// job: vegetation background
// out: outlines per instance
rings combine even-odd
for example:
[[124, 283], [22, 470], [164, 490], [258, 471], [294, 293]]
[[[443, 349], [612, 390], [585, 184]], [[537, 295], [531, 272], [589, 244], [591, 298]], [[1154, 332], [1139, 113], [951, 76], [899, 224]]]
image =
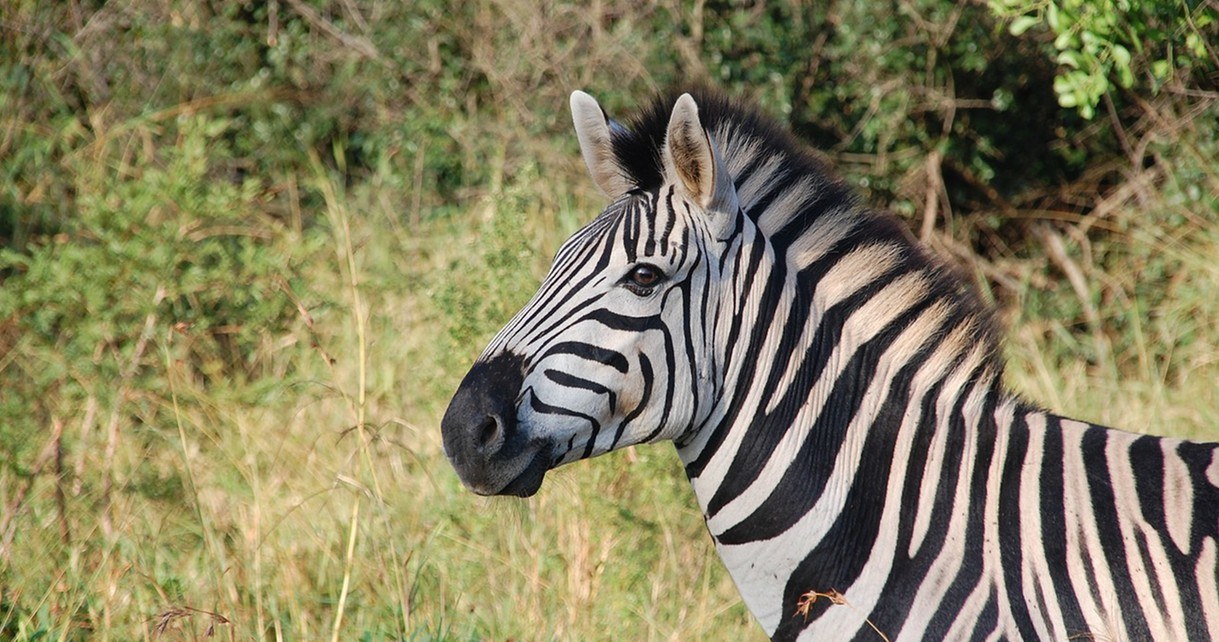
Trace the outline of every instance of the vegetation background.
[[756, 102], [824, 152], [871, 203], [897, 211], [929, 243], [975, 277], [1009, 328], [1010, 384], [1036, 401], [1073, 416], [1153, 433], [1219, 440], [1219, 36], [1214, 0], [879, 0], [867, 2], [413, 0], [142, 0], [138, 2], [7, 0], [0, 5], [0, 639], [668, 640], [761, 638], [716, 558], [670, 447], [645, 447], [558, 470], [531, 501], [488, 501], [464, 492], [442, 456], [437, 422], [459, 378], [493, 332], [531, 294], [559, 243], [603, 206], [581, 167], [565, 104], [572, 88], [587, 88], [619, 115], [662, 86], [696, 80]]

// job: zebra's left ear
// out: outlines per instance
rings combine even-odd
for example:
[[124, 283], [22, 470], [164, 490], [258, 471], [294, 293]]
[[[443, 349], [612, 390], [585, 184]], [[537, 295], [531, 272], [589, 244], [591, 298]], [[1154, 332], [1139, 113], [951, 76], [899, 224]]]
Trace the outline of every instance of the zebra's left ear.
[[663, 153], [664, 170], [668, 180], [684, 188], [687, 193], [705, 209], [730, 212], [735, 212], [738, 207], [735, 188], [715, 144], [701, 123], [697, 105], [691, 95], [686, 92], [676, 101], [669, 123]]
[[586, 93], [578, 90], [571, 93], [570, 104], [574, 124], [584, 160], [594, 182], [611, 200], [615, 200], [635, 186], [626, 176], [618, 164], [613, 150], [612, 139], [612, 129], [619, 126], [608, 117], [594, 98]]

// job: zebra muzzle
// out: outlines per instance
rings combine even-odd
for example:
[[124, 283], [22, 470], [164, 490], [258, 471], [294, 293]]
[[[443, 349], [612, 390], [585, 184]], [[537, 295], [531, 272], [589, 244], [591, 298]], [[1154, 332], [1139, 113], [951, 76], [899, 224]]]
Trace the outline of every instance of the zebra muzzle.
[[523, 359], [510, 353], [502, 353], [489, 359], [477, 361], [457, 389], [441, 423], [445, 453], [465, 486], [479, 495], [506, 495], [529, 496], [536, 493], [550, 464], [549, 449], [522, 431], [516, 420], [516, 400], [524, 380]]

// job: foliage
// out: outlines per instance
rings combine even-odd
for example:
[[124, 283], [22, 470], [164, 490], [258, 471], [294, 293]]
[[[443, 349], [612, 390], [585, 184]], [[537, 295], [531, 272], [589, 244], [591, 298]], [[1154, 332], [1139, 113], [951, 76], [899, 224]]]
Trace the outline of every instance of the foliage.
[[536, 3], [513, 0], [310, 0], [112, 3], [14, 1], [0, 8], [0, 590], [0, 638], [151, 639], [163, 635], [368, 640], [611, 639], [625, 616], [650, 639], [737, 639], [758, 634], [716, 559], [671, 449], [641, 448], [553, 473], [541, 495], [527, 504], [489, 503], [465, 494], [444, 460], [435, 425], [465, 367], [539, 282], [557, 245], [602, 206], [580, 164], [565, 105], [571, 88], [587, 88], [619, 116], [661, 85], [707, 83], [761, 105], [819, 148], [871, 202], [907, 217], [934, 246], [972, 272], [1011, 322], [1012, 384], [1059, 410], [1100, 421], [1214, 438], [1213, 382], [1219, 377], [1219, 236], [1213, 3], [1137, 2], [886, 0], [876, 3], [660, 2]]
[[1011, 34], [1018, 37], [1036, 26], [1046, 26], [1053, 36], [1054, 59], [1061, 69], [1054, 79], [1054, 89], [1060, 105], [1066, 108], [1076, 108], [1084, 118], [1091, 119], [1103, 97], [1111, 95], [1116, 87], [1132, 90], [1137, 83], [1144, 91], [1155, 91], [1168, 84], [1191, 88], [1200, 83], [1215, 87], [1215, 73], [1219, 68], [1219, 51], [1212, 45], [1219, 37], [1219, 13], [1212, 3], [1181, 0], [990, 0], [990, 7], [999, 15], [1009, 20]]

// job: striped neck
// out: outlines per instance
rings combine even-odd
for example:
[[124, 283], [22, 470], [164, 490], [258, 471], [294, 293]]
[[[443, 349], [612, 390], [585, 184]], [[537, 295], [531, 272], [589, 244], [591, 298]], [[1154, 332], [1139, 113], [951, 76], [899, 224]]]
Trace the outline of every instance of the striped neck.
[[[897, 410], [917, 391], [915, 374], [924, 388], [953, 375], [999, 393], [1002, 368], [996, 334], [989, 314], [963, 279], [922, 250], [892, 216], [869, 211], [839, 196], [835, 187], [826, 187], [828, 195], [807, 186], [829, 185], [817, 177], [758, 178], [755, 173], [773, 165], [749, 160], [733, 179], [740, 185], [742, 208], [748, 218], [718, 261], [738, 274], [714, 325], [718, 350], [717, 394], [703, 396], [715, 402], [692, 431], [676, 441], [705, 513], [711, 517], [731, 503], [743, 501], [749, 487], [770, 488], [774, 484], [756, 483], [772, 469], [810, 478], [824, 477], [853, 420], [868, 431], [891, 434], [901, 419], [880, 403], [888, 398]], [[727, 155], [756, 151], [756, 144], [740, 148], [741, 136], [725, 135]], [[782, 190], [782, 183], [799, 186], [800, 197], [774, 196], [758, 189]], [[800, 495], [814, 498], [807, 479], [796, 482]], [[797, 213], [771, 211], [799, 205]], [[871, 414], [859, 414], [871, 403]]]
[[[750, 608], [770, 633], [800, 596], [791, 588], [808, 584], [807, 590], [828, 590], [857, 579], [871, 551], [852, 549], [843, 542], [874, 540], [885, 519], [897, 519], [883, 503], [887, 488], [914, 473], [904, 465], [914, 452], [952, 452], [993, 439], [996, 409], [1020, 406], [1000, 385], [1002, 368], [991, 318], [966, 282], [919, 247], [895, 218], [863, 208], [842, 193], [840, 186], [805, 166], [806, 174], [793, 173], [794, 167], [741, 156], [765, 151], [727, 127], [719, 131], [748, 222], [721, 261], [741, 274], [736, 301], [722, 309], [718, 323], [722, 390], [705, 422], [676, 444], [716, 545]], [[775, 577], [792, 577], [786, 586]]]
[[[912, 359], [894, 358], [920, 339], [917, 329], [900, 333], [872, 363], [870, 347], [849, 356], [844, 346], [856, 339], [844, 339], [801, 404], [765, 401], [736, 413], [737, 421], [716, 426], [723, 439], [707, 441], [702, 453], [689, 446], [678, 450], [690, 472], [701, 461], [700, 473], [690, 478], [716, 547], [749, 608], [769, 635], [789, 619], [804, 591], [850, 590], [853, 603], [881, 590], [894, 555], [875, 555], [895, 534], [902, 506], [884, 504], [895, 488], [919, 489], [919, 497], [950, 495], [957, 482], [925, 471], [953, 468], [974, 449], [993, 446], [997, 413], [1014, 413], [1022, 404], [1002, 391], [981, 350], [955, 355], [943, 344]], [[909, 545], [914, 549], [941, 535], [932, 526], [930, 508], [916, 517]]]

